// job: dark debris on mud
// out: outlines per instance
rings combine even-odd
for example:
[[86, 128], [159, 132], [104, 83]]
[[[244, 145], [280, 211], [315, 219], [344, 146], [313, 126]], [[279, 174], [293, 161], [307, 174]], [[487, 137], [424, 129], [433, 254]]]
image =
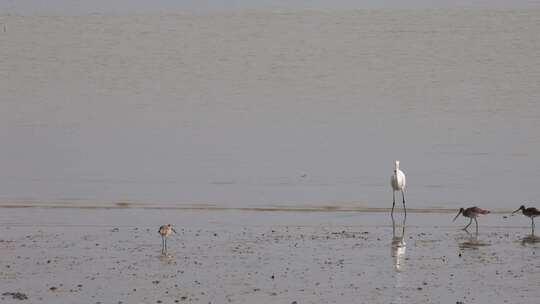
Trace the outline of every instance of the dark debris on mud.
[[1, 295], [3, 296], [12, 296], [13, 299], [23, 300], [27, 300], [28, 298], [29, 297], [25, 294], [20, 292], [6, 292]]

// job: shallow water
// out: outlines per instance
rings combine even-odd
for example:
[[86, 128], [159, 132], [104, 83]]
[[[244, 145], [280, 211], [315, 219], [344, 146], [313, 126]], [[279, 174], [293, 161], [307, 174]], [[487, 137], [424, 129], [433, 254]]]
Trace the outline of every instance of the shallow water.
[[103, 202], [206, 204], [225, 207], [297, 206], [390, 207], [391, 199], [389, 180], [395, 158], [400, 160], [408, 179], [408, 206], [412, 208], [453, 208], [475, 204], [490, 209], [510, 209], [537, 198], [540, 175], [540, 112], [538, 76], [540, 72], [540, 10], [440, 10], [424, 11], [360, 10], [339, 12], [233, 13], [229, 14], [48, 17], [0, 16], [7, 31], [0, 33], [0, 202], [95, 204]]

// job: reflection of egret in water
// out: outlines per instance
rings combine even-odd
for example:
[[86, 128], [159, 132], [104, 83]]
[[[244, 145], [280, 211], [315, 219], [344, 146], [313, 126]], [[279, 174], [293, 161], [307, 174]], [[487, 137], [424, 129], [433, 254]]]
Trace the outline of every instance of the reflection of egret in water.
[[395, 271], [394, 274], [395, 282], [393, 290], [395, 292], [392, 303], [397, 303], [395, 304], [403, 303], [403, 298], [400, 291], [407, 283], [407, 279], [405, 275], [402, 271], [404, 270], [404, 266], [406, 250], [406, 244], [404, 240], [405, 235], [406, 217], [403, 218], [401, 233], [401, 235], [397, 235], [396, 230], [396, 224], [394, 219], [393, 214], [391, 214], [393, 235], [391, 245], [391, 255], [393, 259], [393, 263]]
[[406, 217], [403, 218], [401, 235], [398, 236], [396, 233], [396, 226], [395, 221], [393, 215], [391, 215], [392, 221], [393, 234], [391, 246], [391, 254], [393, 258], [394, 266], [396, 271], [400, 271], [403, 270], [403, 266], [405, 257], [406, 249], [406, 244], [404, 240], [405, 235]]

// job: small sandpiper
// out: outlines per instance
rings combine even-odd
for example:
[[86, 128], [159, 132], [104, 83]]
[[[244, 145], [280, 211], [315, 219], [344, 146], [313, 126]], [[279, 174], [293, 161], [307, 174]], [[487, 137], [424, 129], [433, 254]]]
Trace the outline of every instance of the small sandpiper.
[[158, 233], [161, 235], [162, 239], [162, 254], [165, 255], [167, 254], [167, 237], [173, 232], [177, 233], [176, 232], [173, 227], [172, 224], [167, 224], [160, 227], [159, 228]]
[[468, 232], [467, 228], [471, 225], [473, 218], [476, 224], [476, 234], [478, 234], [478, 223], [476, 218], [480, 215], [484, 215], [490, 213], [490, 211], [486, 210], [480, 208], [475, 206], [476, 207], [465, 208], [467, 209], [461, 208], [460, 208], [458, 213], [454, 219], [452, 220], [455, 221], [461, 213], [464, 217], [466, 217], [470, 218], [470, 222], [462, 229]]
[[523, 214], [524, 215], [530, 218], [531, 218], [532, 224], [531, 229], [532, 227], [532, 233], [531, 233], [534, 237], [534, 227], [535, 229], [534, 219], [535, 217], [540, 216], [540, 210], [536, 209], [538, 208], [531, 207], [527, 208], [523, 205], [521, 205], [517, 210], [513, 212], [513, 214], [518, 212], [521, 210]]

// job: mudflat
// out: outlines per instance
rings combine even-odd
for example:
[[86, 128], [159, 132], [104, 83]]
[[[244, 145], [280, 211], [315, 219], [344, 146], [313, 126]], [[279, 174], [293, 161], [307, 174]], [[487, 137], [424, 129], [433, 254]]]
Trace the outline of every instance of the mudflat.
[[[452, 222], [452, 215], [445, 213], [409, 213], [404, 230], [402, 213], [396, 212], [394, 228], [388, 212], [337, 212], [331, 211], [309, 212], [285, 211], [197, 210], [127, 208], [123, 209], [35, 208], [2, 208], [0, 215], [0, 291], [2, 303], [167, 303], [456, 303], [536, 303], [540, 295], [537, 284], [540, 280], [539, 244], [530, 240], [530, 220], [522, 216], [512, 216], [498, 213], [479, 218], [479, 232], [478, 236], [459, 230], [468, 222], [464, 217]], [[161, 240], [157, 232], [159, 224], [172, 223], [177, 232], [168, 238], [168, 256], [161, 255]]]

